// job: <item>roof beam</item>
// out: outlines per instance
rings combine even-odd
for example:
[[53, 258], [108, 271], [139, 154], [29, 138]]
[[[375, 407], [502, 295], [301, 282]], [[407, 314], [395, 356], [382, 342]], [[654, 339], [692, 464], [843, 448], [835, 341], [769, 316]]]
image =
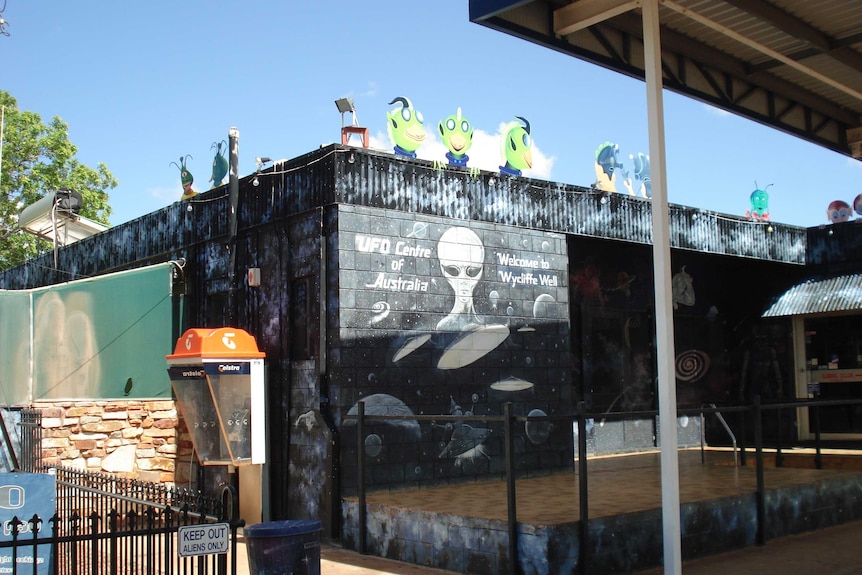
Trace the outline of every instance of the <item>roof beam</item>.
[[[760, 89], [782, 95], [825, 115], [832, 117], [851, 126], [859, 126], [859, 116], [847, 110], [837, 107], [821, 100], [811, 93], [767, 72], [751, 73], [749, 67], [740, 60], [698, 43], [694, 40], [670, 29], [661, 28], [662, 43], [665, 50], [677, 54], [690, 61], [703, 63], [709, 67], [748, 82]], [[640, 18], [634, 14], [626, 14], [603, 26], [611, 25], [618, 30], [642, 41]]]
[[659, 0], [662, 5], [697, 22], [764, 54], [782, 62], [788, 66], [840, 91], [862, 102], [862, 92], [856, 90], [790, 58], [731, 29], [671, 0]]
[[[761, 0], [724, 0], [729, 4], [769, 23], [786, 34], [802, 40], [822, 53], [840, 62], [857, 71], [862, 72], [862, 55], [844, 45], [840, 42], [803, 21], [773, 5]], [[790, 56], [794, 60], [798, 60], [798, 57]]]
[[564, 36], [589, 27], [634, 9], [641, 6], [643, 0], [578, 0], [554, 11], [554, 32], [559, 35]]

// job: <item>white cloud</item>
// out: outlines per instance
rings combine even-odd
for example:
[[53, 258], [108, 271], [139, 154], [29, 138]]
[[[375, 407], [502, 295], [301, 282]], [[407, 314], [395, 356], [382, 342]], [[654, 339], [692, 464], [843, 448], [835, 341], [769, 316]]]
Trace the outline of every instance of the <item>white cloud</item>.
[[706, 110], [709, 114], [721, 117], [728, 116], [733, 116], [733, 113], [716, 107], [709, 104], [703, 103], [702, 105]]
[[[162, 203], [167, 204], [171, 203], [180, 199], [183, 194], [182, 184], [180, 180], [176, 180], [175, 186], [170, 188], [164, 187], [147, 188], [146, 194]], [[194, 186], [193, 184], [193, 189], [198, 189]]]
[[378, 86], [377, 82], [373, 81], [369, 81], [366, 91], [363, 94], [364, 97], [375, 97], [378, 93]]

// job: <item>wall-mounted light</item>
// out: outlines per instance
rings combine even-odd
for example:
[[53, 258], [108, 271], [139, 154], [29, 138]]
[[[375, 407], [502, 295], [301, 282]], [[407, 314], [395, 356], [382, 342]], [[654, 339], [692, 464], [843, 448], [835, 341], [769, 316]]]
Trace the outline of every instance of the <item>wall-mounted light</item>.
[[257, 167], [257, 171], [259, 171], [263, 168], [265, 163], [266, 164], [272, 162], [271, 158], [267, 157], [257, 157], [256, 156], [255, 161]]

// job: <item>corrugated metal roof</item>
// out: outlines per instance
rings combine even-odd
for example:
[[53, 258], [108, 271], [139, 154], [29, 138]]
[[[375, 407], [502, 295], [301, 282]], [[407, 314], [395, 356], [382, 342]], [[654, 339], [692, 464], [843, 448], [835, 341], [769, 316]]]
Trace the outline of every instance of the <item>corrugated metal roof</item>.
[[[792, 134], [847, 155], [862, 159], [862, 2], [858, 0], [659, 0], [665, 87]], [[640, 10], [635, 3], [614, 0], [469, 0], [471, 20], [637, 78], [644, 78], [643, 35]]]
[[823, 279], [809, 279], [790, 288], [764, 313], [762, 317], [773, 317], [797, 315], [805, 315], [862, 310], [862, 274], [853, 274]]

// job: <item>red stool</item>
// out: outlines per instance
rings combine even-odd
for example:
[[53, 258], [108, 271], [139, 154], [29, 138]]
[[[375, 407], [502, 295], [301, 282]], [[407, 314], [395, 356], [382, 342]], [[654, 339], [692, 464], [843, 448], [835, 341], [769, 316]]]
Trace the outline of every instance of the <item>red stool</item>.
[[354, 134], [359, 135], [362, 141], [363, 147], [368, 148], [369, 140], [368, 128], [356, 126], [343, 126], [341, 132], [341, 140], [343, 145], [347, 145], [349, 141], [350, 136]]

